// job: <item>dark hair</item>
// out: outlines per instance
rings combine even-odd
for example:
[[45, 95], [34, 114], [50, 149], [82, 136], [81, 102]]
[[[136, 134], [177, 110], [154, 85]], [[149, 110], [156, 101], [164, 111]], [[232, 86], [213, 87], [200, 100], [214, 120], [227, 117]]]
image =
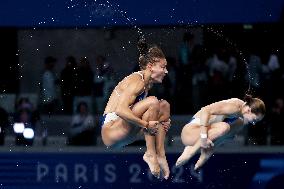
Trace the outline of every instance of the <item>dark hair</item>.
[[79, 113], [80, 113], [80, 108], [81, 106], [85, 106], [88, 112], [88, 104], [84, 101], [80, 101], [77, 106], [76, 108], [76, 112]]
[[265, 105], [263, 101], [261, 99], [257, 98], [253, 98], [252, 95], [246, 94], [244, 98], [244, 100], [249, 107], [251, 108], [251, 112], [257, 114], [265, 115], [266, 111]]
[[144, 38], [141, 38], [138, 42], [137, 46], [139, 54], [139, 65], [142, 70], [146, 69], [147, 64], [150, 63], [154, 63], [156, 60], [156, 58], [163, 59], [165, 58], [165, 56], [161, 49], [155, 45], [151, 47], [149, 47]]

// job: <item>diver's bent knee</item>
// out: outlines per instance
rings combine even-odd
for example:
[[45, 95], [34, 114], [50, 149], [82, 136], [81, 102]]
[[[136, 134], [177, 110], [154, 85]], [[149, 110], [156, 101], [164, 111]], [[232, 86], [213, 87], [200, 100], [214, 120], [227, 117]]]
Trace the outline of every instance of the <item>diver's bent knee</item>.
[[224, 122], [224, 124], [223, 122], [220, 126], [220, 131], [222, 135], [223, 135], [229, 132], [230, 128], [230, 125], [229, 124]]
[[229, 124], [224, 122], [220, 122], [219, 124], [218, 122], [218, 127], [214, 128], [215, 129], [210, 129], [208, 132], [208, 137], [210, 140], [214, 140], [218, 138], [219, 137], [223, 136], [227, 133], [229, 132], [230, 128]]
[[186, 124], [182, 130], [181, 135], [181, 140], [183, 144], [183, 145], [187, 146], [191, 146], [195, 144], [195, 143], [198, 138], [198, 136], [194, 136], [196, 135], [192, 134], [196, 132], [192, 132], [194, 128], [191, 128], [189, 123], [188, 125], [187, 123], [187, 126]]
[[148, 102], [150, 105], [150, 107], [157, 108], [159, 108], [159, 99], [158, 101], [157, 97], [153, 96], [151, 96], [147, 98]]

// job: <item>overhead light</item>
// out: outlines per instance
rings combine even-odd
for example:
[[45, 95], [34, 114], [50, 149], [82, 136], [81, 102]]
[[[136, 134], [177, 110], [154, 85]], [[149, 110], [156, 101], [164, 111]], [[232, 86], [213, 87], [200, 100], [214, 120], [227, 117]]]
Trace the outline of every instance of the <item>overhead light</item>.
[[34, 133], [33, 129], [29, 128], [25, 128], [23, 134], [24, 138], [29, 139], [33, 139], [34, 137]]
[[13, 128], [14, 132], [17, 133], [23, 133], [25, 128], [24, 123], [14, 123]]

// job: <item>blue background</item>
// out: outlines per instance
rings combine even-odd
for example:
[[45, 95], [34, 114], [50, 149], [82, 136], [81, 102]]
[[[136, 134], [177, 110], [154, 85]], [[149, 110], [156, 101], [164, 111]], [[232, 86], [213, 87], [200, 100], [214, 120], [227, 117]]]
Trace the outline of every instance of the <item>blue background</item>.
[[101, 0], [87, 0], [83, 1], [79, 0], [59, 0], [30, 0], [26, 1], [16, 0], [0, 1], [0, 26], [31, 27], [70, 27], [79, 26], [83, 27], [102, 26], [118, 26], [141, 25], [145, 26], [150, 25], [175, 25], [217, 23], [242, 23], [277, 22], [280, 20], [283, 9], [283, 0], [275, 0], [271, 1], [265, 0], [213, 0], [177, 0], [173, 1], [169, 0], [145, 0], [141, 1], [125, 0], [113, 0], [108, 2]]

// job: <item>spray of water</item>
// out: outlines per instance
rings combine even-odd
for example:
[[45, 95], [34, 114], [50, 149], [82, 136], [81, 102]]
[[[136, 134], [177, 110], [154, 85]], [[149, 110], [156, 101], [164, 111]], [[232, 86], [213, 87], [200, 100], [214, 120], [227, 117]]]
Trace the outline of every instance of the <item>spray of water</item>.
[[244, 54], [240, 49], [236, 43], [237, 42], [235, 42], [222, 34], [222, 31], [218, 31], [212, 27], [201, 26], [205, 29], [209, 31], [215, 35], [218, 38], [225, 40], [225, 42], [231, 46], [238, 54], [243, 63], [245, 63], [247, 75], [248, 77], [248, 87], [245, 93], [245, 94], [249, 94], [253, 91], [251, 91], [251, 86], [252, 78], [251, 73], [249, 67], [249, 65]]

